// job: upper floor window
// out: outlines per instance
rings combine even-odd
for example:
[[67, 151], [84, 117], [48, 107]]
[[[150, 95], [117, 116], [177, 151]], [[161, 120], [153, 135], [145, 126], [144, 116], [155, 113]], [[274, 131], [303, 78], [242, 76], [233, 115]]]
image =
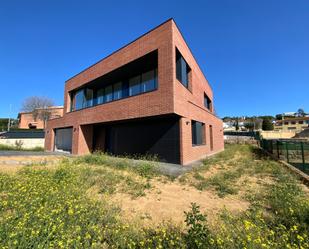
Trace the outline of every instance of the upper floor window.
[[204, 93], [204, 105], [208, 110], [212, 111], [212, 102], [208, 96]]
[[93, 89], [85, 89], [85, 93], [84, 93], [85, 95], [86, 107], [89, 107], [93, 105]]
[[113, 85], [113, 100], [117, 100], [122, 98], [122, 82], [119, 82]]
[[151, 91], [157, 88], [157, 70], [155, 69], [146, 72], [140, 75], [133, 77], [130, 79], [129, 80], [129, 96], [133, 96], [138, 94]]
[[302, 121], [297, 122], [300, 124], [301, 124], [305, 123]]
[[192, 145], [202, 145], [206, 143], [205, 134], [205, 125], [204, 123], [192, 120], [191, 124], [192, 134]]
[[154, 90], [157, 88], [157, 68], [147, 71], [129, 79], [125, 79], [122, 81], [117, 82], [113, 84], [110, 84], [104, 87], [91, 89], [89, 87], [81, 89], [75, 92], [71, 93], [71, 111], [78, 110], [96, 105], [105, 103], [124, 98], [129, 96], [133, 96]]
[[141, 79], [140, 75], [134, 77], [129, 80], [129, 96], [133, 96], [141, 93], [141, 89], [140, 89], [141, 84], [140, 83]]
[[128, 97], [152, 91], [157, 89], [158, 81], [158, 51], [155, 50], [133, 61], [91, 81], [85, 84], [83, 88], [69, 92], [71, 107], [71, 111], [77, 110], [122, 99]]
[[176, 50], [176, 77], [187, 89], [189, 86], [189, 74], [191, 70], [189, 66], [183, 57], [178, 50], [177, 48]]
[[76, 92], [74, 96], [75, 100], [75, 106], [74, 110], [77, 110], [82, 109], [86, 107], [86, 100], [85, 96], [84, 89], [81, 89]]
[[104, 88], [104, 102], [109, 102], [113, 100], [113, 87], [114, 86], [110, 85]]
[[102, 89], [97, 90], [97, 94], [96, 101], [97, 104], [101, 104], [104, 103], [104, 88], [100, 88]]

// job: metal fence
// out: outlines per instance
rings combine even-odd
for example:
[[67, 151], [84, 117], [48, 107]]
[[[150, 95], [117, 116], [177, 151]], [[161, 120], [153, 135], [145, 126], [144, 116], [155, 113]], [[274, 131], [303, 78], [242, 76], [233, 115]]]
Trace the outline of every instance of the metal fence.
[[274, 140], [262, 139], [260, 142], [260, 146], [265, 150], [272, 154], [279, 159], [287, 162], [302, 171], [309, 175], [309, 142], [298, 141], [278, 140]]

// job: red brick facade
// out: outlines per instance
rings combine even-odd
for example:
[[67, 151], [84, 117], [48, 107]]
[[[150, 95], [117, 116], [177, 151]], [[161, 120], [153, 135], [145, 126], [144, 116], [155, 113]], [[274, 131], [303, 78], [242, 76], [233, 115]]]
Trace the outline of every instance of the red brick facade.
[[[151, 31], [107, 57], [68, 80], [65, 85], [64, 106], [64, 117], [48, 121], [47, 125], [46, 134], [45, 147], [48, 152], [54, 150], [54, 128], [73, 127], [72, 148], [72, 154], [84, 154], [92, 151], [93, 128], [90, 124], [102, 123], [114, 121], [164, 115], [165, 114], [176, 114], [180, 116], [179, 126], [180, 132], [179, 136], [180, 142], [180, 163], [184, 165], [224, 149], [222, 121], [204, 107], [204, 92], [212, 101], [213, 97], [212, 91], [209, 85], [184, 40], [174, 21], [171, 19]], [[158, 86], [157, 90], [81, 110], [70, 112], [70, 99], [69, 92], [87, 83], [155, 50], [158, 50]], [[189, 89], [183, 86], [176, 78], [176, 66], [175, 59], [177, 47], [191, 68]], [[191, 133], [191, 119], [205, 123], [206, 137], [206, 144], [199, 146], [192, 146]], [[210, 130], [209, 126], [212, 126], [213, 140], [213, 147], [211, 151], [210, 144]]]

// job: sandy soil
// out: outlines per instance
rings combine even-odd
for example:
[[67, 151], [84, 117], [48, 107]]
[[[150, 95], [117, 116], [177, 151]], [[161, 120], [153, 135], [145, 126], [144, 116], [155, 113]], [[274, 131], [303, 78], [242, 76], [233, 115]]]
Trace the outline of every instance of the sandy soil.
[[202, 212], [207, 214], [209, 220], [213, 219], [219, 211], [225, 208], [232, 212], [237, 212], [246, 210], [249, 206], [249, 203], [234, 196], [228, 196], [224, 198], [219, 198], [217, 194], [211, 191], [200, 191], [192, 187], [185, 185], [183, 185], [177, 181], [164, 183], [158, 181], [154, 181], [150, 184], [155, 187], [145, 195], [146, 196], [135, 199], [128, 195], [118, 193], [113, 196], [113, 201], [121, 207], [125, 215], [126, 216], [134, 219], [138, 217], [146, 223], [151, 224], [157, 224], [163, 221], [170, 220], [178, 224], [182, 224], [184, 220], [184, 211], [189, 210], [191, 203], [194, 202], [200, 206]]

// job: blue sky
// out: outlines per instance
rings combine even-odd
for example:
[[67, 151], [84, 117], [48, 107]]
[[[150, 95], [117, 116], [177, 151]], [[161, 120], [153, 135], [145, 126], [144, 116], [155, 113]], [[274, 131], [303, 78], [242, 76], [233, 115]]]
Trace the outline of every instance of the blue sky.
[[[175, 19], [199, 64], [213, 88], [215, 99], [215, 107], [219, 116], [263, 115], [294, 111], [301, 107], [309, 113], [309, 1], [287, 0], [246, 0], [162, 1], [72, 1], [66, 0], [27, 1], [9, 0], [0, 3], [0, 117], [16, 117], [25, 98], [34, 95], [47, 96], [53, 99], [58, 106], [63, 104], [64, 81], [72, 76], [171, 17]], [[10, 104], [12, 104], [12, 110], [10, 115]]]

